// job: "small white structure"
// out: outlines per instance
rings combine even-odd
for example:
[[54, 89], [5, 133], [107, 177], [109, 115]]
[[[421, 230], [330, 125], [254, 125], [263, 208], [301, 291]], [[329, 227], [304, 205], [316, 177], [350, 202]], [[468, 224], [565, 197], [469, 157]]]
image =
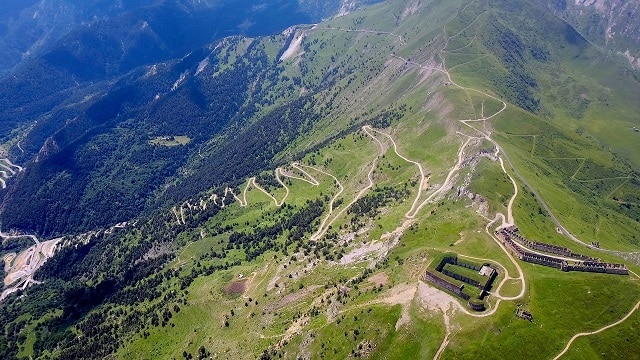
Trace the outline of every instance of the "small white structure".
[[480, 275], [485, 276], [491, 276], [495, 271], [496, 270], [487, 265], [483, 265], [479, 272]]

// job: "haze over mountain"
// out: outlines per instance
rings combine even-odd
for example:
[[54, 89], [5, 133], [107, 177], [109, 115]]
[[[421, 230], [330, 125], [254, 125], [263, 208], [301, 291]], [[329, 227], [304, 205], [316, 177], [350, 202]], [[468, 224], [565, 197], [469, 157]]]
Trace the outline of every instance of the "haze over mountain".
[[[5, 134], [4, 141], [14, 138], [13, 129], [23, 129], [18, 142], [10, 150], [20, 162], [38, 160], [19, 181], [29, 184], [16, 194], [9, 194], [3, 206], [13, 219], [4, 218], [5, 226], [46, 234], [84, 230], [128, 219], [142, 211], [151, 193], [184, 162], [183, 158], [193, 147], [220, 130], [244, 101], [243, 89], [253, 80], [241, 69], [216, 81], [225, 82], [232, 76], [231, 82], [222, 86], [207, 84], [215, 91], [232, 98], [217, 99], [207, 107], [211, 94], [194, 94], [184, 101], [175, 93], [160, 103], [183, 102], [167, 125], [158, 113], [163, 105], [154, 105], [153, 96], [168, 91], [184, 71], [215, 47], [215, 43], [206, 48], [200, 48], [211, 41], [232, 35], [260, 35], [277, 33], [294, 24], [314, 22], [339, 10], [340, 2], [307, 3], [299, 4], [295, 1], [276, 1], [257, 4], [251, 1], [204, 2], [178, 1], [119, 3], [99, 1], [69, 2], [44, 1], [36, 3], [8, 1], [3, 16], [8, 30], [4, 33], [4, 54], [22, 51], [24, 59], [17, 67], [14, 61], [7, 61], [5, 67], [16, 67], [0, 83], [0, 133]], [[133, 153], [132, 144], [113, 132], [118, 123], [128, 120], [145, 133], [142, 141], [145, 145], [149, 137], [169, 134], [191, 116], [203, 118], [181, 134], [193, 137], [192, 147], [160, 155], [163, 171], [151, 171], [146, 157], [141, 160], [144, 174], [139, 174], [133, 189], [119, 188], [121, 201], [109, 210], [110, 199], [92, 200], [82, 205], [82, 197], [112, 197], [111, 189], [104, 189], [93, 195], [91, 172], [102, 172], [101, 177], [107, 176], [99, 158], [84, 158], [77, 164], [78, 153], [97, 133], [107, 133], [115, 137], [111, 149], [101, 149], [101, 156], [115, 158], [118, 147]], [[34, 200], [32, 194], [43, 186], [54, 186], [63, 197], [42, 201]], [[70, 182], [50, 183], [64, 171], [74, 174]], [[48, 218], [61, 218], [61, 211], [72, 222], [54, 220], [54, 226]], [[33, 206], [12, 206], [11, 203], [24, 202], [26, 197]], [[24, 27], [36, 34], [32, 37], [20, 36]], [[160, 67], [160, 75], [151, 79], [142, 75], [154, 72]], [[64, 204], [76, 203], [75, 210]], [[203, 111], [214, 116], [204, 118]], [[141, 118], [133, 120], [133, 112]], [[176, 57], [165, 64], [158, 63]], [[24, 217], [27, 212], [36, 215]]]
[[601, 0], [589, 0], [563, 1], [547, 1], [550, 9], [573, 26], [587, 38], [602, 47], [602, 49], [612, 54], [623, 55], [635, 69], [640, 68], [640, 29], [637, 24], [637, 20], [640, 8], [640, 3], [633, 1]]
[[[38, 1], [9, 0], [0, 5], [0, 217], [5, 285], [0, 302], [0, 358], [337, 358], [479, 358], [628, 357], [640, 350], [640, 339], [627, 335], [639, 326], [640, 224], [640, 49], [639, 1], [475, 0], [303, 1], [292, 0]], [[495, 269], [495, 281], [482, 289], [488, 269]]]
[[[129, 69], [133, 66], [180, 56], [195, 48], [221, 37], [237, 34], [253, 36], [273, 33], [292, 24], [316, 21], [334, 13], [340, 8], [340, 1], [325, 1], [320, 4], [282, 0], [258, 2], [242, 1], [199, 1], [181, 0], [163, 1], [151, 0], [117, 1], [92, 0], [86, 1], [61, 0], [27, 1], [7, 0], [0, 5], [0, 46], [3, 50], [0, 61], [0, 69], [2, 73], [9, 71], [25, 60], [34, 59], [51, 52], [70, 51], [71, 58], [97, 54], [91, 52], [104, 53], [105, 59], [95, 56], [91, 59], [98, 63], [93, 65], [98, 72], [112, 73]], [[64, 47], [73, 43], [81, 48]]]

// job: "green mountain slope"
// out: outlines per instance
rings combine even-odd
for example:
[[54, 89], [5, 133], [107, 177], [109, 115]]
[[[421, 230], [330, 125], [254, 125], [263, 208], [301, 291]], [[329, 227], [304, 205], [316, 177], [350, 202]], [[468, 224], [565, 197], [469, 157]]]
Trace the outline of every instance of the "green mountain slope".
[[[634, 113], [638, 108], [638, 84], [624, 60], [616, 61], [585, 40], [578, 32], [533, 1], [406, 1], [385, 2], [313, 25], [299, 26], [282, 35], [254, 39], [232, 38], [182, 60], [155, 68], [157, 77], [133, 74], [124, 87], [153, 98], [158, 89], [174, 86], [152, 105], [128, 106], [137, 119], [159, 119], [152, 133], [133, 120], [112, 125], [123, 137], [117, 146], [128, 162], [109, 162], [88, 171], [109, 172], [111, 183], [88, 184], [87, 188], [111, 194], [138, 179], [135, 159], [151, 158], [144, 148], [169, 159], [179, 146], [192, 147], [160, 182], [147, 204], [149, 212], [128, 218], [125, 224], [62, 239], [60, 249], [34, 274], [21, 279], [43, 282], [10, 294], [1, 302], [0, 354], [8, 358], [289, 358], [496, 358], [622, 358], [638, 352], [640, 341], [631, 335], [638, 323], [640, 190]], [[524, 237], [547, 245], [527, 249], [576, 267], [600, 262], [623, 264], [628, 275], [562, 270], [520, 260], [495, 231], [515, 224]], [[455, 296], [462, 277], [449, 277], [453, 289], [434, 285], [424, 274], [448, 269], [478, 281], [486, 278], [469, 268], [489, 264], [498, 273], [487, 297], [467, 282], [462, 290], [471, 300]], [[233, 115], [214, 133], [202, 134], [198, 125], [228, 109]], [[128, 146], [126, 134], [144, 130], [145, 140]], [[77, 154], [101, 148], [96, 135]], [[194, 114], [191, 122], [172, 124], [184, 110]], [[22, 260], [9, 256], [7, 272], [12, 274]], [[237, 87], [229, 81], [241, 72], [245, 76]], [[223, 85], [238, 92], [215, 93]], [[456, 259], [438, 270], [441, 260]], [[485, 311], [472, 311], [470, 305], [485, 307]]]
[[[215, 48], [221, 39], [230, 39], [234, 35], [259, 36], [281, 31], [294, 24], [314, 22], [332, 14], [340, 8], [340, 1], [324, 1], [320, 7], [316, 2], [268, 1], [258, 5], [251, 1], [169, 1], [165, 2], [131, 1], [124, 4], [105, 1], [69, 1], [47, 0], [37, 3], [9, 0], [0, 7], [0, 52], [12, 59], [0, 60], [0, 143], [13, 160], [26, 168], [24, 175], [11, 177], [17, 184], [7, 191], [0, 191], [4, 228], [46, 235], [76, 233], [124, 221], [156, 206], [157, 193], [203, 142], [214, 136], [236, 116], [251, 116], [237, 113], [247, 100], [248, 79], [254, 80], [270, 66], [260, 49], [248, 49], [255, 62], [236, 66], [213, 80], [210, 75], [218, 60]], [[149, 142], [164, 136], [189, 136], [189, 145], [163, 149], [154, 148]], [[184, 87], [174, 86], [186, 75], [191, 75]], [[373, 1], [356, 1], [349, 4], [356, 7]], [[123, 158], [129, 158], [129, 164], [117, 170]], [[136, 173], [136, 179], [125, 179], [130, 173]], [[198, 64], [208, 55], [207, 64]], [[286, 37], [280, 36], [277, 42], [286, 41]], [[75, 204], [73, 210], [66, 204]]]

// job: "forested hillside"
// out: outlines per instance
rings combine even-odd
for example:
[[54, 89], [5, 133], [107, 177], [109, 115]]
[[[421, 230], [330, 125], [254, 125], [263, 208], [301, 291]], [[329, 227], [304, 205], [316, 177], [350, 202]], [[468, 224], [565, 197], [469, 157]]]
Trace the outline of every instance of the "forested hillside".
[[[4, 79], [7, 92], [14, 87], [26, 90], [3, 99], [5, 120], [27, 112], [2, 138], [0, 235], [5, 284], [0, 299], [0, 358], [37, 359], [216, 359], [380, 359], [629, 358], [640, 350], [640, 339], [631, 335], [640, 324], [640, 167], [639, 136], [640, 83], [627, 59], [606, 51], [579, 27], [559, 17], [557, 10], [538, 0], [400, 0], [379, 2], [268, 1], [265, 6], [229, 1], [244, 15], [229, 16], [229, 30], [242, 18], [241, 32], [227, 35], [221, 26], [214, 38], [188, 48], [184, 53], [156, 57], [155, 48], [132, 46], [150, 56], [149, 60], [129, 63], [120, 55], [93, 66], [43, 67], [43, 72], [66, 81], [35, 96], [28, 86], [46, 86], [19, 76], [54, 56], [44, 52]], [[84, 59], [94, 59], [98, 48], [72, 47], [100, 31], [70, 32], [59, 41]], [[213, 2], [173, 2], [140, 7], [150, 13], [173, 6], [187, 15], [192, 7], [218, 9]], [[305, 21], [293, 27], [248, 14], [283, 14], [294, 6]], [[112, 14], [87, 28], [123, 19]], [[132, 36], [126, 26], [112, 38]], [[261, 19], [264, 33], [249, 32]]]
[[[159, 204], [157, 198], [166, 198], [160, 191], [204, 144], [224, 130], [233, 123], [236, 129], [255, 114], [257, 104], [279, 105], [291, 98], [291, 92], [276, 93], [272, 91], [269, 100], [263, 98], [279, 80], [278, 52], [290, 39], [288, 35], [273, 35], [273, 44], [253, 44], [231, 34], [273, 34], [293, 24], [310, 22], [337, 10], [338, 4], [325, 7], [286, 1], [277, 5], [254, 8], [246, 3], [183, 5], [178, 3], [130, 5], [116, 10], [104, 4], [83, 3], [72, 8], [79, 12], [106, 12], [103, 20], [74, 27], [40, 55], [26, 62], [0, 81], [0, 131], [11, 146], [12, 157], [24, 164], [31, 162], [24, 173], [12, 180], [17, 184], [4, 193], [2, 216], [4, 227], [48, 235], [80, 232], [126, 220]], [[181, 136], [188, 140], [179, 147], [154, 146], [153, 139], [165, 136]], [[247, 170], [222, 178], [218, 183], [247, 175]], [[16, 4], [8, 17], [26, 12]], [[277, 17], [280, 12], [294, 16]], [[199, 47], [214, 39], [223, 37], [203, 47]], [[180, 59], [162, 61], [184, 54]], [[255, 171], [257, 167], [250, 165], [248, 170]], [[237, 27], [240, 22], [246, 22], [246, 26]], [[228, 58], [237, 54], [242, 59]]]

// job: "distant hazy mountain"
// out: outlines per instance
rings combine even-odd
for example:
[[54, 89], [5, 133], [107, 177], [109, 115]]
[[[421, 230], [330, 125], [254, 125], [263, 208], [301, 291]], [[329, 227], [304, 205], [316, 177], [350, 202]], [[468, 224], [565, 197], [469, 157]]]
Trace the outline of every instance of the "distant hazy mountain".
[[[180, 1], [136, 1], [125, 5], [121, 2], [101, 1], [69, 1], [46, 0], [33, 4], [11, 1], [3, 4], [2, 21], [3, 27], [0, 50], [4, 57], [0, 63], [0, 71], [14, 70], [0, 85], [2, 93], [1, 112], [23, 106], [33, 106], [33, 102], [54, 95], [58, 92], [80, 85], [87, 81], [94, 81], [124, 73], [136, 67], [182, 56], [193, 49], [225, 36], [241, 34], [252, 36], [264, 35], [280, 31], [293, 24], [314, 21], [295, 0], [281, 0], [266, 2], [261, 7], [250, 1], [226, 1], [204, 2]], [[59, 99], [50, 99], [45, 108], [49, 108]], [[2, 121], [18, 120], [15, 116], [3, 117]]]
[[[10, 0], [0, 4], [0, 55], [0, 111], [0, 142], [15, 138], [14, 130], [22, 128], [20, 147], [12, 146], [11, 155], [23, 163], [37, 161], [18, 182], [31, 185], [10, 188], [3, 204], [4, 214], [30, 212], [30, 206], [17, 206], [24, 196], [33, 197], [31, 191], [45, 185], [65, 171], [72, 173], [72, 184], [66, 183], [66, 201], [38, 199], [30, 203], [40, 209], [31, 216], [9, 216], [20, 223], [9, 221], [5, 225], [38, 231], [69, 231], [81, 223], [91, 227], [104, 222], [97, 219], [61, 226], [45, 225], [53, 214], [59, 213], [61, 204], [69, 201], [80, 204], [87, 193], [89, 184], [99, 184], [93, 180], [103, 162], [85, 158], [79, 166], [75, 161], [84, 146], [91, 146], [93, 137], [106, 133], [114, 137], [113, 129], [123, 121], [146, 120], [135, 124], [141, 129], [137, 139], [159, 136], [169, 133], [191, 136], [193, 146], [216, 134], [235, 114], [245, 102], [251, 74], [236, 69], [231, 79], [221, 76], [205, 90], [187, 80], [189, 91], [182, 89], [157, 103], [151, 102], [157, 94], [168, 91], [185, 70], [197, 68], [197, 63], [210, 53], [220, 38], [241, 35], [253, 37], [277, 34], [295, 24], [313, 23], [337, 13], [352, 10], [369, 1], [320, 1], [268, 0], [258, 2], [247, 0], [205, 1], [176, 0], [158, 1], [75, 1], [45, 0], [37, 2]], [[124, 191], [121, 204], [101, 201], [108, 208], [110, 203], [119, 209], [109, 217], [122, 220], [142, 210], [152, 191], [183, 162], [190, 147], [170, 151], [161, 157], [173, 165], [148, 174], [153, 180], [141, 175], [137, 186]], [[76, 211], [106, 219], [91, 200], [90, 209], [81, 204]], [[187, 117], [200, 119], [180, 131]], [[216, 94], [226, 93], [223, 101], [207, 93], [213, 88]], [[119, 136], [111, 144], [132, 150], [132, 145], [118, 144]], [[158, 76], [149, 77], [149, 65]], [[257, 67], [264, 71], [265, 65], [257, 60]], [[114, 156], [113, 150], [106, 150], [106, 157]], [[157, 111], [168, 108], [176, 113]], [[176, 93], [186, 93], [186, 99]]]
[[[104, 64], [93, 64], [103, 71], [111, 72], [154, 59], [175, 56], [219, 37], [234, 34], [259, 35], [275, 31], [292, 24], [318, 20], [337, 11], [341, 5], [338, 0], [300, 3], [296, 0], [266, 0], [261, 2], [242, 0], [206, 0], [202, 1], [180, 0], [159, 1], [155, 0], [114, 1], [104, 0], [7, 0], [0, 3], [0, 74], [8, 72], [23, 60], [36, 58], [61, 46], [69, 51], [83, 51], [70, 44], [82, 45], [87, 47], [107, 52]], [[144, 50], [155, 50], [150, 53]]]
[[[243, 63], [218, 69], [215, 64], [228, 61], [228, 55], [218, 50], [218, 39], [234, 35], [258, 36], [276, 34], [294, 24], [315, 22], [340, 12], [344, 13], [370, 1], [325, 1], [270, 0], [257, 4], [250, 0], [220, 1], [136, 1], [132, 2], [43, 0], [39, 2], [11, 0], [0, 4], [0, 53], [6, 55], [0, 64], [9, 73], [0, 79], [0, 140], [21, 139], [9, 149], [13, 158], [27, 166], [27, 172], [11, 181], [16, 184], [4, 191], [1, 217], [4, 226], [46, 234], [74, 232], [125, 220], [156, 205], [159, 191], [203, 144], [227, 130], [228, 126], [248, 120], [266, 101], [256, 87], [257, 82], [273, 85], [266, 77], [280, 78], [284, 71], [264, 49], [248, 46]], [[531, 0], [542, 4], [535, 14], [542, 18], [561, 16], [571, 24], [558, 29], [570, 42], [571, 48], [558, 49], [557, 56], [580, 56], [590, 40], [612, 48], [635, 62], [638, 25], [633, 21], [638, 2], [576, 2]], [[571, 107], [569, 111], [581, 117], [590, 102], [581, 89], [571, 101], [555, 99], [544, 101], [549, 94], [538, 87], [541, 79], [534, 75], [539, 62], [548, 61], [550, 46], [542, 46], [536, 39], [512, 34], [497, 21], [477, 33], [505, 64], [507, 75], [491, 78], [511, 101], [529, 111], [550, 112], [553, 102]], [[253, 165], [210, 162], [203, 168], [216, 173], [217, 182], [240, 178], [266, 164], [267, 158]], [[200, 168], [191, 183], [170, 189], [161, 198], [179, 200], [215, 184]], [[186, 146], [164, 149], [148, 148], [148, 139], [167, 135], [184, 135], [192, 139]], [[277, 39], [285, 47], [292, 39], [289, 34]], [[415, 0], [411, 6], [418, 9], [425, 4]], [[126, 169], [118, 163], [129, 158]], [[121, 182], [132, 176], [126, 187]], [[123, 128], [133, 131], [125, 137]], [[286, 94], [279, 101], [291, 100]], [[197, 70], [205, 63], [211, 66]], [[99, 155], [91, 151], [100, 148]]]
[[560, 0], [537, 0], [536, 1], [548, 4], [549, 8], [576, 28], [587, 38], [612, 53], [624, 56], [636, 69], [640, 68], [640, 23], [639, 19], [640, 13], [640, 1], [634, 0], [578, 0], [574, 1]]

